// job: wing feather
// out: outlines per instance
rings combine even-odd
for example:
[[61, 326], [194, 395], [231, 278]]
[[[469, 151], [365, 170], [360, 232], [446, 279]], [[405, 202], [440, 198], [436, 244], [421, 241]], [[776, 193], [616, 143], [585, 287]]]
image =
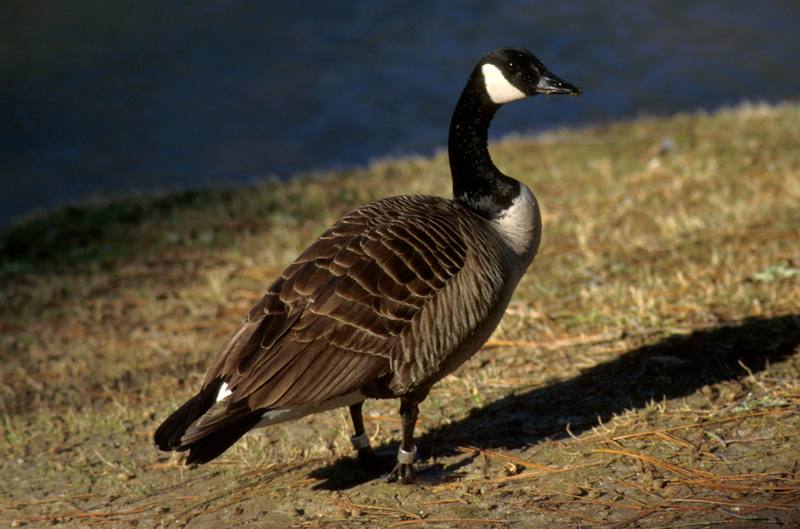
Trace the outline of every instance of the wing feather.
[[252, 309], [239, 330], [208, 371], [205, 381], [224, 380], [232, 395], [216, 404], [191, 428], [191, 440], [231, 423], [226, 415], [241, 417], [249, 410], [281, 408], [321, 402], [362, 388], [391, 373], [395, 349], [404, 346], [402, 336], [415, 324], [424, 333], [433, 323], [418, 315], [464, 266], [467, 255], [463, 226], [451, 220], [457, 206], [451, 202], [431, 197], [397, 197], [366, 205], [342, 218], [301, 254], [270, 287], [264, 296]]

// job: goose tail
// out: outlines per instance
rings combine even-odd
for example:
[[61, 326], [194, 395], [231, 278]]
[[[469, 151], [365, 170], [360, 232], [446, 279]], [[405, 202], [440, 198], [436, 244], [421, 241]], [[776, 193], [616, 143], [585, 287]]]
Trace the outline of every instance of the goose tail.
[[215, 402], [222, 383], [220, 379], [205, 386], [200, 392], [185, 403], [162, 422], [155, 432], [154, 441], [158, 448], [163, 451], [182, 450], [181, 439], [190, 425], [207, 412]]
[[[263, 410], [250, 410], [246, 406], [236, 406], [224, 413], [217, 414], [212, 408], [217, 401], [223, 383], [221, 379], [213, 381], [169, 416], [157, 429], [154, 435], [154, 443], [162, 451], [190, 451], [185, 464], [207, 463], [223, 453], [249, 430], [257, 424], [263, 415]], [[225, 420], [218, 420], [219, 415], [223, 416]]]

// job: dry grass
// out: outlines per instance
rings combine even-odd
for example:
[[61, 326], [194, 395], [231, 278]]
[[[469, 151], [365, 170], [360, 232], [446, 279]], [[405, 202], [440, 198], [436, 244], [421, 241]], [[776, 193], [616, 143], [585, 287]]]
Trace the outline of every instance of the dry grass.
[[[504, 141], [492, 147], [496, 163], [507, 173], [522, 178], [535, 190], [544, 210], [545, 232], [541, 251], [492, 340], [482, 352], [435, 388], [421, 411], [420, 445], [425, 461], [416, 486], [388, 485], [360, 471], [350, 457], [348, 419], [338, 410], [249, 435], [216, 463], [191, 470], [149, 446], [153, 427], [197, 386], [206, 362], [275, 275], [331, 222], [354, 205], [392, 193], [449, 193], [446, 158], [387, 160], [363, 169], [238, 190], [208, 191], [75, 208], [14, 227], [0, 237], [0, 432], [0, 519], [14, 525], [248, 527], [792, 527], [799, 523], [800, 380], [800, 105], [776, 106], [748, 105], [709, 115], [682, 115]], [[390, 458], [399, 436], [395, 402], [368, 403], [368, 424], [374, 443]]]

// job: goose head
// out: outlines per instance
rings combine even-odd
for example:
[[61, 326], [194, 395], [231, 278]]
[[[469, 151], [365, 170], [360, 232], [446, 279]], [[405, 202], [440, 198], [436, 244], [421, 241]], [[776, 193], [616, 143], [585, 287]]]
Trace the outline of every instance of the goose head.
[[474, 81], [478, 84], [482, 83], [486, 96], [492, 104], [498, 105], [540, 94], [548, 95], [553, 94], [579, 95], [583, 90], [561, 79], [548, 70], [540, 60], [527, 50], [516, 48], [503, 48], [491, 52], [483, 57], [479, 63], [473, 76]]
[[[450, 122], [448, 152], [453, 184], [453, 195], [455, 200], [479, 215], [490, 220], [506, 217], [509, 210], [521, 195], [528, 213], [514, 215], [515, 223], [521, 226], [527, 222], [538, 225], [538, 213], [534, 212], [537, 207], [532, 194], [518, 181], [502, 173], [492, 162], [487, 145], [489, 126], [494, 115], [503, 104], [540, 94], [557, 94], [580, 95], [581, 89], [561, 79], [548, 70], [529, 50], [514, 48], [502, 48], [493, 51], [482, 57], [472, 72], [459, 99]], [[536, 237], [523, 241], [526, 250], [535, 247]], [[538, 232], [536, 226], [526, 232]]]

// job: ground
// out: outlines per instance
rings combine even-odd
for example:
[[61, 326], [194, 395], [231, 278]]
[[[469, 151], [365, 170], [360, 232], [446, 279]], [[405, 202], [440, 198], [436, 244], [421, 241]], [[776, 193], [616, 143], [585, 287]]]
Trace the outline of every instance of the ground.
[[[32, 218], [4, 231], [0, 241], [0, 523], [12, 527], [385, 527], [612, 528], [800, 527], [800, 167], [800, 105], [743, 105], [712, 114], [685, 114], [505, 140], [491, 147], [499, 168], [527, 182], [544, 208], [544, 235], [540, 251], [495, 334], [479, 354], [437, 385], [421, 407], [418, 437], [421, 458], [416, 485], [386, 484], [379, 474], [366, 474], [352, 458], [347, 411], [338, 410], [251, 433], [212, 465], [184, 467], [180, 455], [157, 452], [151, 434], [162, 419], [196, 390], [208, 361], [280, 270], [342, 213], [364, 201], [397, 193], [449, 194], [446, 156], [378, 161], [360, 170], [302, 176], [288, 183], [266, 182], [248, 189], [223, 189], [87, 204]], [[368, 431], [389, 468], [399, 440], [398, 402], [370, 400], [365, 407]]]

